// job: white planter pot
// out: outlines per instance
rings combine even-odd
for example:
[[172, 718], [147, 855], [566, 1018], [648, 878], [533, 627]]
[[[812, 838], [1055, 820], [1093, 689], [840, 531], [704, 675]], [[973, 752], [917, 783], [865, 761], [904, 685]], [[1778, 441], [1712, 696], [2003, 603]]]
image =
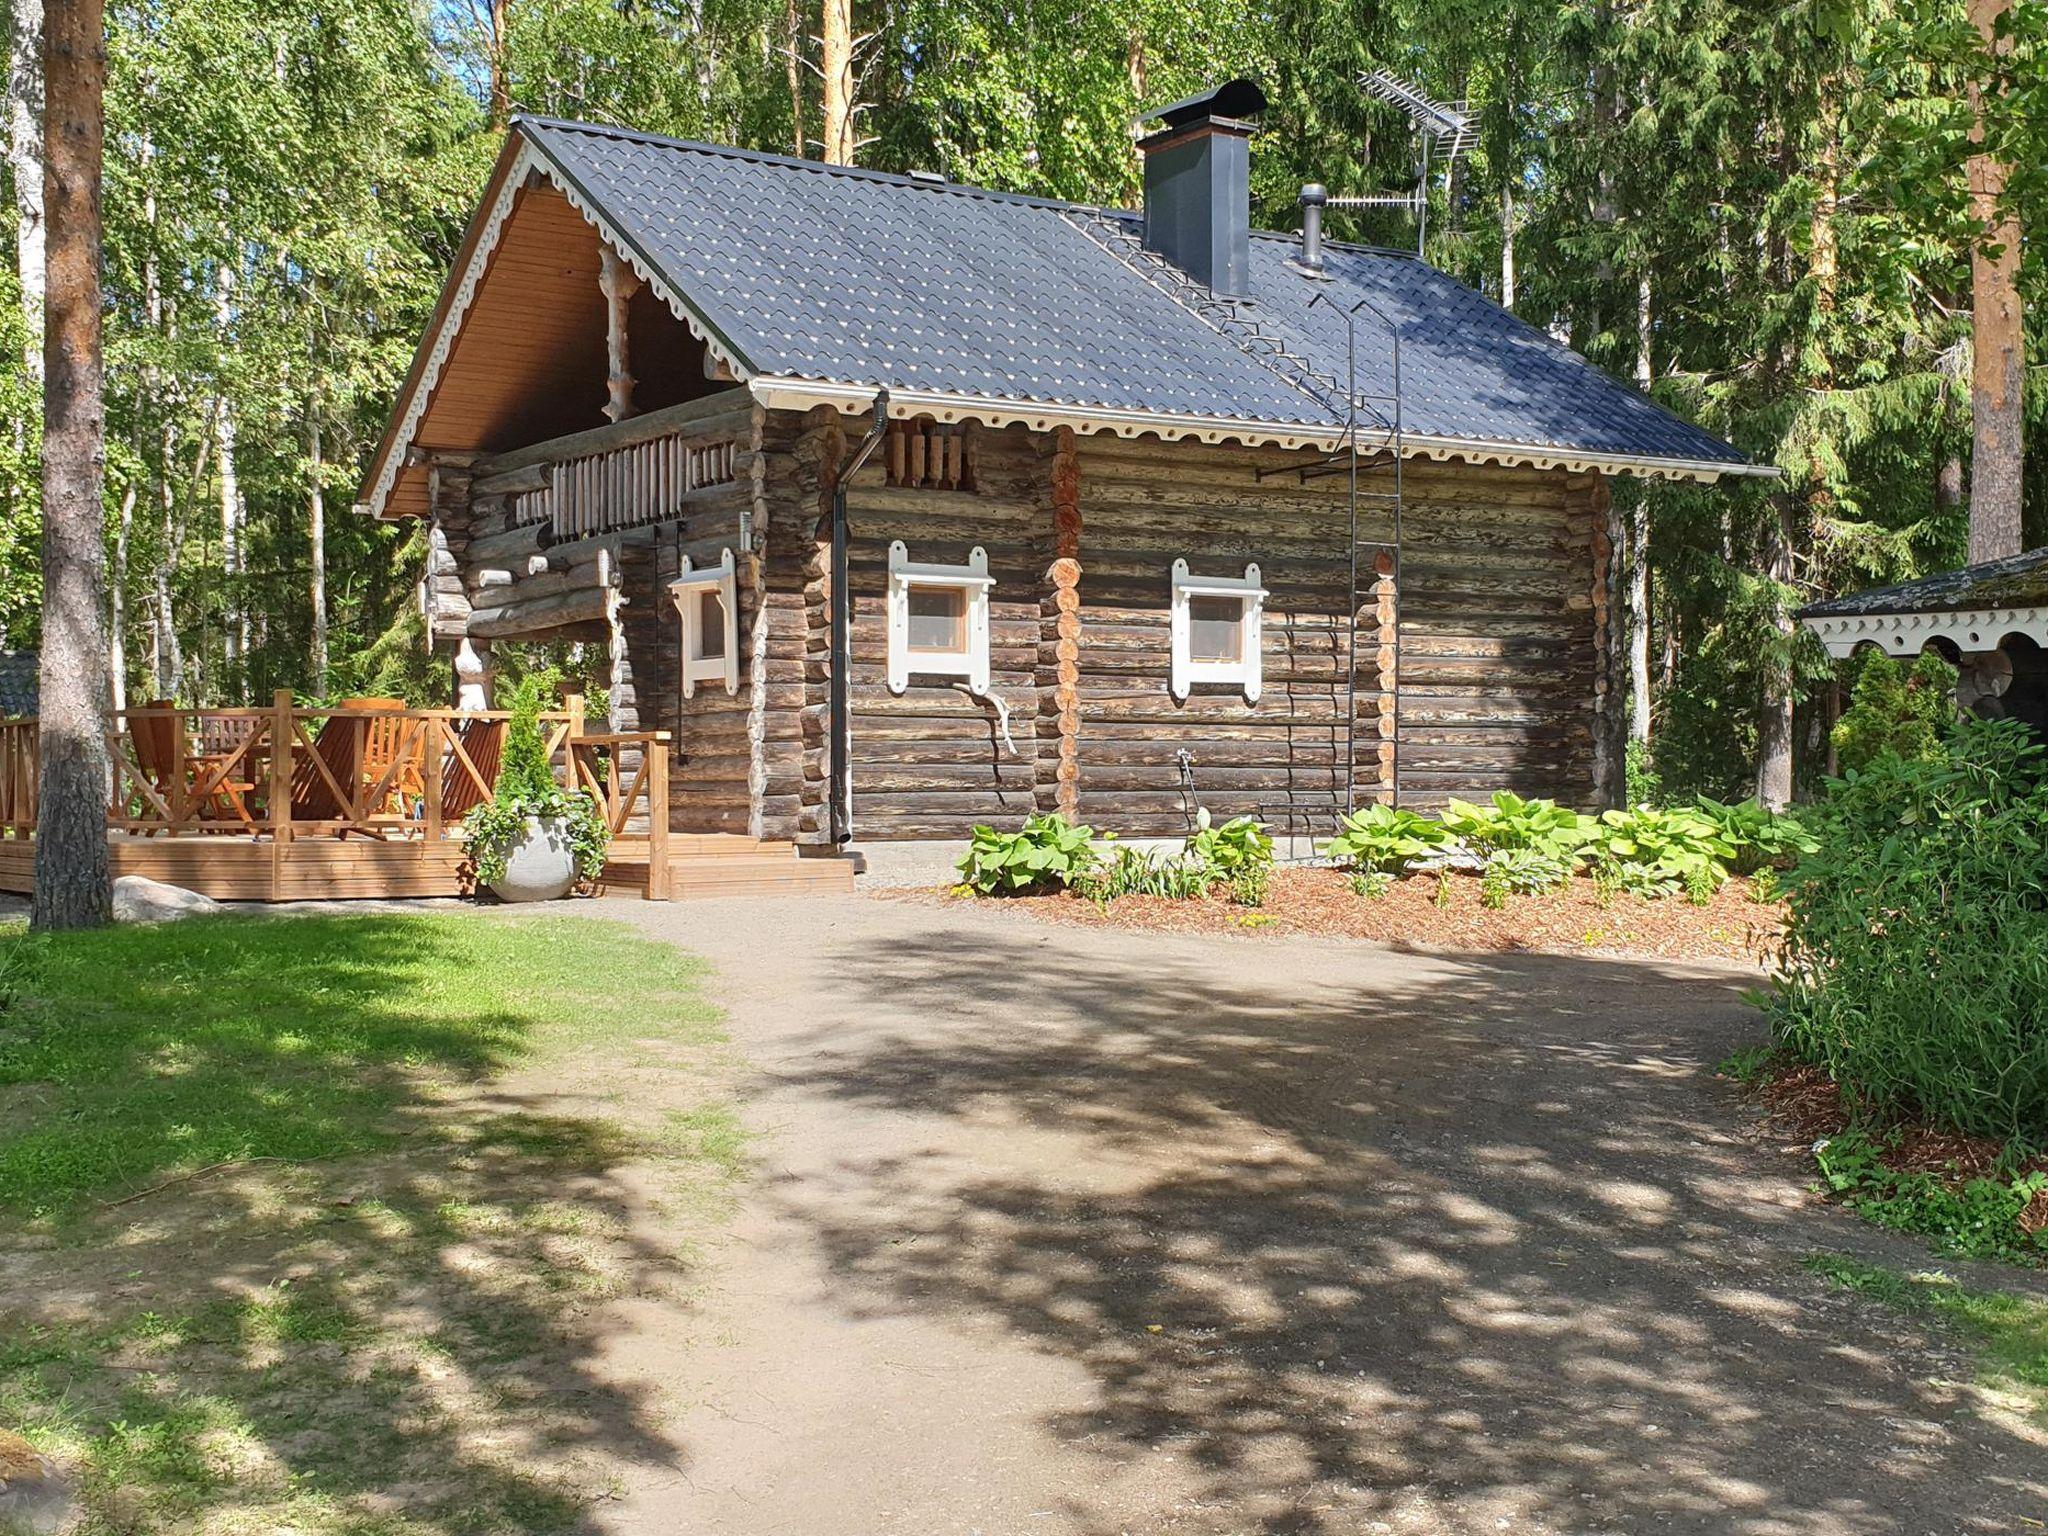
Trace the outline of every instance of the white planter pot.
[[493, 892], [506, 902], [546, 901], [561, 898], [573, 888], [576, 880], [575, 858], [566, 827], [558, 817], [528, 818], [524, 836], [505, 853], [505, 874], [491, 885]]

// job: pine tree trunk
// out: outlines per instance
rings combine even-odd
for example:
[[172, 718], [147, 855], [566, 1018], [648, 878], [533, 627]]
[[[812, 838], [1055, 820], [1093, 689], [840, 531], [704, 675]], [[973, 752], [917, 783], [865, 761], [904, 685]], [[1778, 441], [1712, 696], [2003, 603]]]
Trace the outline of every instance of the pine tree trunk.
[[316, 402], [309, 404], [308, 422], [309, 458], [309, 521], [311, 628], [311, 668], [316, 696], [325, 699], [328, 686], [328, 626], [322, 438]]
[[[1968, 559], [1973, 563], [2018, 553], [2022, 547], [2023, 401], [2024, 336], [2019, 288], [2022, 231], [2017, 215], [2000, 210], [2010, 168], [1989, 154], [1975, 153], [1969, 157], [1967, 172], [1972, 216], [1982, 233], [1972, 250], [1973, 370], [1972, 377], [1973, 445], [1970, 474], [1971, 497]], [[1996, 37], [1997, 22], [2011, 10], [2012, 0], [1968, 0], [1969, 17], [1995, 60], [2010, 55], [2011, 41]], [[1982, 104], [1985, 91], [1998, 89], [1995, 81], [1977, 81], [1969, 86], [1969, 104], [1978, 117], [1969, 134], [1973, 143], [1983, 143]]]
[[42, 382], [42, 337], [45, 296], [43, 0], [13, 0], [9, 77], [10, 135], [8, 157], [14, 180], [17, 228], [17, 259], [25, 333], [23, 363], [30, 380]]
[[805, 110], [802, 68], [804, 37], [798, 0], [785, 0], [785, 74], [791, 101], [793, 154], [800, 159], [806, 155]]
[[507, 42], [509, 0], [490, 0], [489, 9], [490, 36], [487, 41], [489, 80], [489, 124], [493, 130], [502, 131], [508, 125], [511, 112]]
[[852, 165], [854, 157], [854, 86], [852, 52], [851, 0], [822, 0], [820, 61], [823, 77], [822, 159], [831, 164]]
[[39, 929], [72, 929], [105, 923], [111, 903], [107, 831], [108, 765], [104, 735], [104, 549], [100, 203], [105, 66], [102, 0], [59, 0], [46, 19], [45, 206], [48, 214], [43, 461], [43, 638], [40, 661], [39, 787], [32, 924]]

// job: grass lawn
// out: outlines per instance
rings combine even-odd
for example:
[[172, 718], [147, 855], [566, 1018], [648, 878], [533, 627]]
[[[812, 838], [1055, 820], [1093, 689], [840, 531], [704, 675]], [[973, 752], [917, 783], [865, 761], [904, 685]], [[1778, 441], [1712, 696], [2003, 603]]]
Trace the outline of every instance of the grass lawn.
[[0, 934], [0, 1419], [78, 1473], [90, 1529], [411, 1533], [576, 1530], [628, 1467], [665, 1459], [660, 1402], [600, 1363], [607, 1305], [688, 1287], [692, 1247], [714, 1231], [743, 1156], [715, 1011], [703, 1001], [697, 962], [603, 921], [468, 914], [208, 920], [43, 939]]

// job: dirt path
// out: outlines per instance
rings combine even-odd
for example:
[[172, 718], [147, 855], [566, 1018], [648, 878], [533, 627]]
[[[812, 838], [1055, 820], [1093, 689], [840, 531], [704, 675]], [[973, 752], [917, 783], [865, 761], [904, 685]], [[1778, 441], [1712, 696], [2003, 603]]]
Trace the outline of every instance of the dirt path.
[[1794, 1170], [1726, 1130], [1738, 1117], [1710, 1066], [1758, 1027], [1737, 996], [1751, 976], [1657, 962], [1529, 956], [1420, 957], [1329, 941], [1168, 936], [1040, 925], [1009, 914], [860, 899], [606, 908], [711, 957], [750, 1081], [760, 1171], [693, 1313], [651, 1308], [612, 1342], [612, 1369], [657, 1380], [676, 1404], [677, 1471], [634, 1480], [596, 1518], [620, 1533], [1471, 1532], [1933, 1533], [2035, 1530], [2048, 1515], [2048, 1455], [2033, 1433], [1984, 1411], [1960, 1358], [1800, 1269], [1821, 1248], [1924, 1264], [1925, 1254], [1809, 1204]]

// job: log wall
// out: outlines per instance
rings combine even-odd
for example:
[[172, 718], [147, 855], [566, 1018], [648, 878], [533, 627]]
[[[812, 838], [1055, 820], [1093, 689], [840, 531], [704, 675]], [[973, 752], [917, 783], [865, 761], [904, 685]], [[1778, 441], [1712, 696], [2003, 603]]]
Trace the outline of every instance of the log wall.
[[[968, 426], [974, 490], [895, 484], [881, 454], [849, 485], [852, 798], [857, 841], [961, 837], [978, 821], [1013, 824], [1033, 809], [1058, 810], [1130, 835], [1179, 835], [1193, 803], [1323, 836], [1342, 808], [1348, 764], [1359, 803], [1391, 794], [1397, 751], [1402, 802], [1424, 808], [1505, 787], [1589, 806], [1612, 794], [1610, 672], [1604, 487], [1597, 476], [1448, 464], [1410, 464], [1405, 475], [1404, 565], [1394, 582], [1388, 467], [1362, 473], [1357, 615], [1350, 614], [1345, 476], [1255, 475], [1315, 464], [1315, 454]], [[833, 484], [866, 423], [822, 408], [802, 416], [751, 408], [737, 482], [696, 496], [682, 522], [535, 552], [530, 530], [507, 526], [480, 465], [469, 518], [448, 542], [462, 567], [471, 623], [583, 601], [583, 563], [603, 548], [619, 576], [615, 716], [620, 728], [673, 732], [672, 826], [818, 844], [826, 840], [829, 516]], [[991, 694], [979, 699], [949, 680], [916, 677], [901, 696], [886, 687], [887, 549], [900, 538], [916, 562], [962, 563], [979, 544], [991, 571]], [[1183, 702], [1170, 695], [1170, 568], [1179, 557], [1198, 575], [1237, 576], [1255, 560], [1267, 586], [1261, 699], [1250, 704], [1236, 687], [1198, 685]], [[738, 554], [740, 693], [710, 683], [681, 698], [678, 620], [665, 590], [684, 554], [710, 565], [728, 545]], [[483, 573], [512, 569], [515, 593], [493, 591]]]

